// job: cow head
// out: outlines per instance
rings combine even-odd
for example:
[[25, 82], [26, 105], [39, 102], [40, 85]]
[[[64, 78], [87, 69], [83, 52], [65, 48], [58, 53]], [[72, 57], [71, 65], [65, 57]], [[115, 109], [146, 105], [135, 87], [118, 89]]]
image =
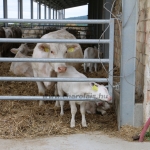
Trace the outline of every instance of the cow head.
[[[40, 50], [40, 58], [49, 58], [53, 59], [57, 58], [55, 59], [61, 58], [59, 59], [67, 58], [67, 54], [70, 53], [71, 53], [75, 52], [78, 48], [78, 45], [80, 44], [72, 44], [56, 43], [52, 43], [48, 44], [46, 43], [42, 43], [38, 45], [38, 49]], [[51, 65], [53, 70], [56, 72], [62, 73], [66, 71], [67, 68], [66, 63], [63, 63], [59, 62], [61, 63], [50, 62], [50, 66]]]
[[92, 85], [90, 85], [92, 90], [92, 94], [94, 95], [96, 99], [101, 100], [96, 102], [97, 105], [101, 105], [102, 104], [102, 100], [103, 101], [111, 102], [112, 99], [108, 92], [107, 88], [103, 85], [100, 85], [96, 83], [89, 83]]

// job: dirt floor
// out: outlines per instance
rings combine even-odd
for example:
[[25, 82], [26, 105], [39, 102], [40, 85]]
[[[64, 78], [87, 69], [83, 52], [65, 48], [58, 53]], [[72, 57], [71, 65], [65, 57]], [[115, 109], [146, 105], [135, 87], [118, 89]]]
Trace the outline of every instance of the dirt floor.
[[[0, 100], [0, 138], [10, 139], [15, 138], [22, 138], [37, 137], [55, 135], [64, 135], [76, 133], [83, 133], [89, 131], [101, 131], [111, 136], [115, 136], [123, 138], [126, 140], [132, 141], [132, 136], [137, 133], [140, 133], [141, 128], [133, 128], [128, 126], [124, 127], [119, 131], [117, 129], [117, 122], [115, 113], [113, 108], [107, 111], [106, 115], [102, 116], [99, 114], [92, 115], [90, 114], [86, 114], [87, 123], [88, 127], [83, 129], [81, 126], [81, 116], [78, 110], [76, 117], [76, 127], [73, 129], [70, 128], [70, 121], [71, 117], [69, 105], [67, 101], [64, 109], [65, 115], [61, 117], [60, 114], [60, 108], [56, 109], [54, 106], [54, 102], [47, 101], [44, 106], [40, 107], [39, 108], [38, 101], [18, 101], [16, 100], [12, 101], [8, 100], [6, 101]], [[35, 82], [8, 82], [0, 82], [0, 95], [24, 95], [35, 96], [38, 92], [37, 87]], [[0, 63], [0, 76], [16, 76], [9, 72], [10, 63]], [[87, 73], [86, 75], [89, 77], [103, 77], [101, 78], [107, 77], [106, 73], [103, 69], [97, 73]], [[47, 91], [46, 95], [53, 95], [53, 90]], [[83, 72], [83, 68], [81, 68], [79, 72]], [[117, 68], [114, 72], [118, 73]]]

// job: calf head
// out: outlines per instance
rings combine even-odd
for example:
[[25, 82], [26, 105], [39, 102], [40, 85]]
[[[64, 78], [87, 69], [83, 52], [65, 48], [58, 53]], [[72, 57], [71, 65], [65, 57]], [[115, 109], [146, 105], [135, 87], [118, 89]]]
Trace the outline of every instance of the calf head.
[[103, 85], [100, 85], [96, 83], [91, 83], [92, 93], [96, 99], [99, 99], [101, 101], [97, 101], [96, 104], [98, 105], [102, 105], [102, 101], [106, 101], [111, 102], [112, 99], [108, 92], [107, 88]]
[[[48, 44], [46, 43], [42, 43], [38, 45], [38, 47], [40, 58], [50, 58], [54, 59], [61, 58], [59, 59], [66, 58], [67, 58], [67, 53], [71, 53], [77, 50], [78, 49], [78, 45], [80, 44], [72, 44], [56, 43], [52, 43]], [[50, 66], [51, 65], [53, 70], [56, 72], [62, 73], [66, 71], [67, 68], [66, 63], [60, 63], [50, 62]]]

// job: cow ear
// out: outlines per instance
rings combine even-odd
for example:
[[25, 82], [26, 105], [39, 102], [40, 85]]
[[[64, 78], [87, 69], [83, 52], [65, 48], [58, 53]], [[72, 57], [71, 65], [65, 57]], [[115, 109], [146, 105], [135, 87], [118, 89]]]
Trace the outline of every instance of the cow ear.
[[15, 48], [13, 48], [10, 50], [13, 54], [17, 54], [17, 53], [19, 50]]
[[45, 52], [49, 52], [50, 50], [50, 48], [48, 44], [43, 43], [39, 45], [38, 44], [38, 48], [43, 51]]
[[77, 50], [78, 48], [79, 50], [79, 44], [69, 44], [65, 45], [67, 46], [67, 52], [73, 52]]

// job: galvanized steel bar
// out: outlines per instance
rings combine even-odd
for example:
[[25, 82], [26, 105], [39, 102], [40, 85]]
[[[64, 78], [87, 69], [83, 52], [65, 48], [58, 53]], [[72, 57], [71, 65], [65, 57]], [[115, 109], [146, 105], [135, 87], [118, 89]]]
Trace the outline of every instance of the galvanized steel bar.
[[0, 38], [0, 42], [11, 43], [85, 43], [89, 44], [91, 43], [95, 44], [93, 43], [99, 43], [97, 42], [102, 43], [109, 43], [110, 41], [109, 39], [105, 40], [100, 40], [96, 39], [98, 40], [90, 39], [31, 39], [21, 38], [23, 39], [19, 38], [21, 39], [17, 38], [7, 38], [7, 41], [6, 38]]
[[51, 59], [41, 58], [4, 58], [0, 57], [0, 62], [41, 62], [39, 63], [46, 62], [51, 62], [56, 63], [60, 62], [58, 63], [63, 62], [70, 62], [81, 63], [85, 63], [90, 62], [91, 64], [91, 62], [95, 63], [99, 63], [101, 62], [105, 63], [109, 63], [109, 59], [100, 59], [102, 60], [96, 59], [71, 59], [67, 58], [69, 59], [55, 58]]
[[110, 20], [101, 20], [97, 19], [81, 20], [58, 20], [54, 19], [56, 20], [41, 19], [0, 19], [0, 22], [7, 23], [30, 23], [28, 22], [33, 23], [57, 23], [59, 24], [64, 23], [62, 24], [67, 23], [71, 23], [84, 24], [82, 23], [89, 24], [103, 24], [110, 23]]
[[57, 101], [55, 100], [59, 101], [63, 101], [61, 100], [66, 101], [94, 101], [97, 99], [90, 97], [90, 94], [88, 98], [88, 96], [86, 97], [80, 96], [76, 97], [78, 96], [70, 96], [66, 97], [68, 96], [63, 97], [55, 96], [0, 96], [0, 100], [42, 100]]
[[0, 81], [20, 81], [18, 82], [23, 81], [37, 81], [52, 82], [103, 82], [107, 83], [109, 81], [105, 78], [56, 78], [58, 77], [54, 78], [48, 78], [32, 77], [0, 77]]
[[109, 39], [110, 37], [109, 52], [109, 62], [110, 60], [109, 67], [109, 82], [108, 87], [109, 85], [108, 90], [109, 88], [109, 93], [113, 98], [113, 71], [114, 65], [113, 67], [114, 61], [114, 19], [111, 19], [110, 26]]

